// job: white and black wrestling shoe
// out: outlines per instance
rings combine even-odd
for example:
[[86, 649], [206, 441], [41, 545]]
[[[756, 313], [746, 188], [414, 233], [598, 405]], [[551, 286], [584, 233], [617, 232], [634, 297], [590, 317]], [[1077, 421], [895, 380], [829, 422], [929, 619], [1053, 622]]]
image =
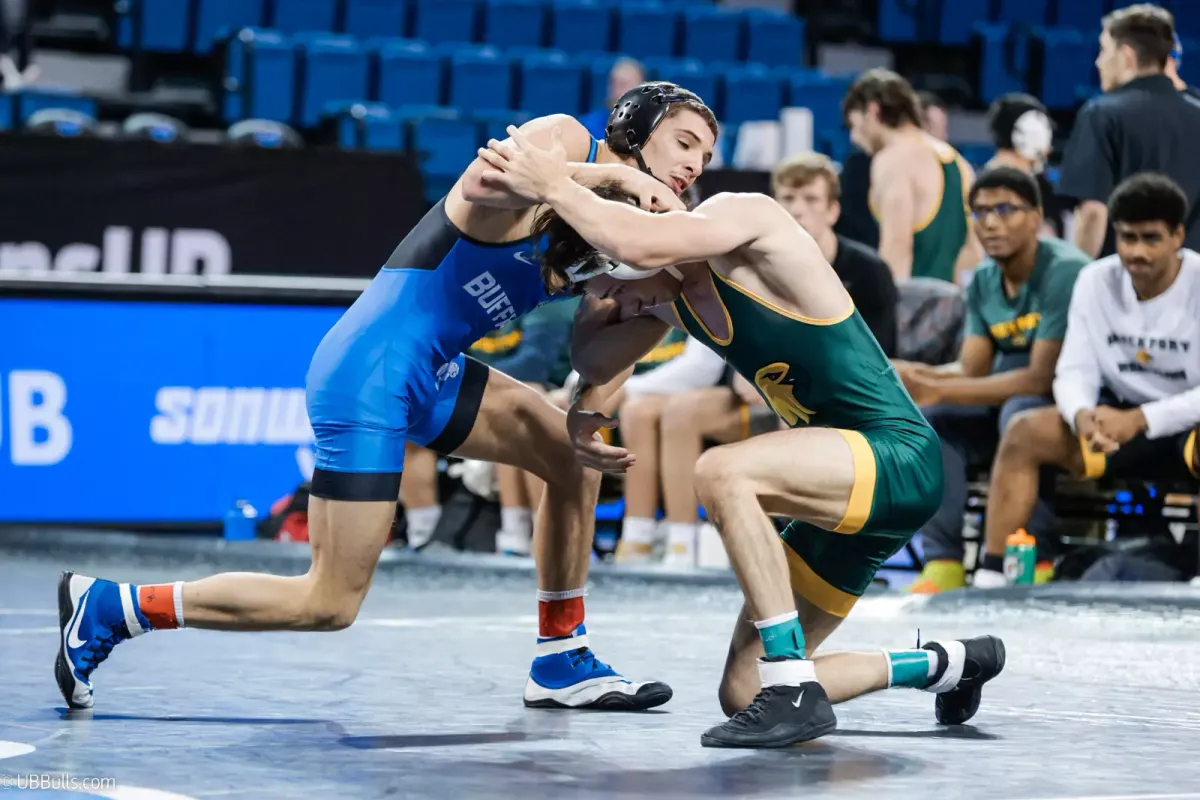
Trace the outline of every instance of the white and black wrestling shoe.
[[642, 711], [662, 705], [672, 699], [673, 691], [667, 684], [660, 682], [632, 682], [598, 659], [590, 649], [585, 627], [581, 624], [570, 637], [538, 638], [537, 651], [524, 692], [524, 705], [531, 708], [580, 709], [619, 711]]

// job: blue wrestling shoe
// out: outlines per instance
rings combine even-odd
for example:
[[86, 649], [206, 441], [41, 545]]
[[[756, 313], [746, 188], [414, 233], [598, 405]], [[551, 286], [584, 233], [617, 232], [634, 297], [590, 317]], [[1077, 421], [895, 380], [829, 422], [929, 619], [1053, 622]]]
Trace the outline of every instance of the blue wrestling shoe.
[[55, 676], [62, 695], [72, 709], [87, 709], [93, 706], [93, 688], [89, 677], [97, 666], [106, 659], [114, 646], [130, 637], [125, 614], [137, 615], [131, 597], [127, 609], [123, 602], [121, 585], [111, 582], [64, 572], [60, 580], [58, 594], [60, 626], [60, 647], [55, 666]]
[[537, 656], [533, 662], [524, 695], [524, 706], [532, 708], [583, 709], [621, 711], [640, 711], [660, 706], [672, 698], [673, 690], [663, 682], [631, 682], [598, 659], [589, 648], [585, 627], [581, 624], [571, 637], [538, 639]]

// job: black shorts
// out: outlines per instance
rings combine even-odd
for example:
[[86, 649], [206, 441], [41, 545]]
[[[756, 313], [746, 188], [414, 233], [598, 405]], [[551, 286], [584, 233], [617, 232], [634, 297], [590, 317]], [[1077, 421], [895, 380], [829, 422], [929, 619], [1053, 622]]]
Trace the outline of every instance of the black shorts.
[[1114, 454], [1108, 456], [1092, 451], [1080, 436], [1080, 443], [1086, 479], [1105, 477], [1133, 479], [1170, 483], [1200, 478], [1200, 471], [1196, 467], [1198, 428], [1171, 436], [1149, 439], [1142, 433], [1119, 448]]

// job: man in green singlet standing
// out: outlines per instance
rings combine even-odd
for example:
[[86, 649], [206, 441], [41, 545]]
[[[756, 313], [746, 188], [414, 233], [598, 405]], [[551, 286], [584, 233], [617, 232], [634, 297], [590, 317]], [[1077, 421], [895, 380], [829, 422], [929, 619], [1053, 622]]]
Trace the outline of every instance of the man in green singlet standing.
[[929, 277], [956, 282], [981, 261], [983, 253], [968, 224], [966, 198], [974, 178], [973, 170], [956, 150], [923, 130], [920, 99], [902, 76], [885, 69], [872, 69], [862, 74], [851, 87], [843, 101], [843, 111], [854, 143], [872, 156], [869, 201], [880, 228], [879, 253], [898, 281], [912, 277]]
[[[595, 412], [632, 364], [674, 325], [711, 347], [754, 386], [789, 428], [707, 451], [696, 465], [696, 493], [718, 528], [747, 601], [736, 625], [719, 694], [729, 720], [703, 734], [702, 745], [721, 747], [778, 747], [822, 736], [837, 728], [831, 704], [896, 685], [935, 691], [938, 720], [961, 724], [978, 709], [982, 684], [999, 673], [1004, 661], [1003, 644], [993, 637], [935, 643], [916, 650], [807, 657], [840, 623], [883, 565], [936, 510], [943, 489], [939, 442], [813, 239], [772, 198], [757, 194], [720, 194], [689, 211], [647, 214], [620, 185], [608, 184], [594, 192], [571, 180], [565, 153], [555, 140], [549, 150], [536, 147], [512, 128], [510, 142], [492, 142], [479, 153], [493, 168], [487, 178], [547, 207], [533, 227], [546, 244], [541, 254], [544, 278], [551, 292], [573, 287], [586, 292], [573, 331], [572, 361], [582, 380], [567, 421], [581, 464], [606, 471], [625, 471], [634, 456], [600, 441], [596, 431], [612, 422]], [[780, 538], [768, 514], [794, 519]], [[629, 169], [630, 185], [646, 176]]]

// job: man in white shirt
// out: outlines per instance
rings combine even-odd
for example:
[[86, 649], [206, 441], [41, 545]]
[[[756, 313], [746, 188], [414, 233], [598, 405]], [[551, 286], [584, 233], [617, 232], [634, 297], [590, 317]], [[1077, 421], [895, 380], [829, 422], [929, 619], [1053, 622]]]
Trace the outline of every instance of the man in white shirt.
[[[1044, 466], [1060, 467], [1081, 478], [1112, 476], [1170, 482], [1200, 476], [1200, 447], [1196, 446], [1200, 423], [1200, 253], [1182, 249], [1188, 205], [1184, 191], [1168, 177], [1143, 172], [1118, 185], [1108, 201], [1118, 253], [1089, 264], [1080, 272], [1072, 294], [1066, 335], [1057, 364], [1053, 388], [1057, 407], [1028, 411], [1013, 419], [1002, 440], [992, 471], [986, 529], [986, 552], [992, 565], [1003, 555], [1006, 537], [1026, 524], [1036, 501], [1039, 470]], [[1004, 577], [993, 569], [976, 572], [976, 586], [1002, 586]]]

